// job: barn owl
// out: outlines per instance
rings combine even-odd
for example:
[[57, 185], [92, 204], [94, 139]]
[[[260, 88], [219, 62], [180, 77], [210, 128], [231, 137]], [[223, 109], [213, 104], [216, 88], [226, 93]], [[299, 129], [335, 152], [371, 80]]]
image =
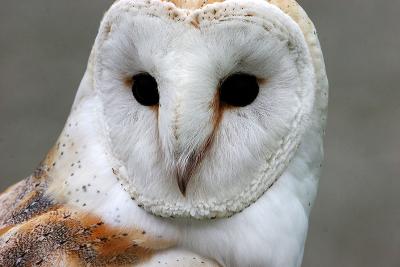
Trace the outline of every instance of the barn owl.
[[0, 194], [0, 266], [211, 266], [242, 267], [246, 266], [289, 267], [301, 265], [308, 224], [308, 218], [316, 193], [323, 153], [322, 144], [326, 119], [328, 86], [323, 58], [315, 28], [301, 7], [293, 0], [200, 0], [117, 0], [104, 16], [83, 78], [72, 107], [71, 113], [57, 142], [31, 176]]

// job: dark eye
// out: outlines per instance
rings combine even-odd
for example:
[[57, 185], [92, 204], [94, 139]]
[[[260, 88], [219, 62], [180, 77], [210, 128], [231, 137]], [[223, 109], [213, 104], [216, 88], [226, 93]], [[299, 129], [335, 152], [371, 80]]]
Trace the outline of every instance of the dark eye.
[[159, 102], [159, 97], [158, 86], [156, 81], [152, 76], [147, 73], [141, 73], [134, 76], [133, 75], [133, 79], [132, 92], [136, 100], [142, 105], [146, 106], [150, 106], [157, 105]]
[[220, 87], [220, 101], [229, 105], [237, 107], [242, 107], [246, 106], [250, 104], [257, 98], [259, 91], [259, 85], [256, 77], [252, 75], [240, 73], [238, 73], [230, 76], [223, 81]]

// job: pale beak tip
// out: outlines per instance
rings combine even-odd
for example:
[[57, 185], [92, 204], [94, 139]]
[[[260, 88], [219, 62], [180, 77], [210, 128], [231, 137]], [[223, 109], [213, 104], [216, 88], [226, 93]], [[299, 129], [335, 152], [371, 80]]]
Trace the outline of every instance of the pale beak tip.
[[186, 196], [187, 182], [184, 181], [186, 180], [179, 177], [178, 178], [178, 183], [179, 189], [182, 194], [185, 197]]

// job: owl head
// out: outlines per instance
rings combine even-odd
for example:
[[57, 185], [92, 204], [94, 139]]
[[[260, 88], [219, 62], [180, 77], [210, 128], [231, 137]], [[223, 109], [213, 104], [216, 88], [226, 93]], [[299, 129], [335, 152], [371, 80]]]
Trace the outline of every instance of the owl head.
[[312, 141], [305, 139], [311, 132], [321, 137], [325, 119], [327, 82], [322, 57], [314, 27], [294, 1], [235, 0], [217, 1], [202, 1], [120, 0], [115, 2], [103, 19], [89, 62], [88, 68], [77, 95], [70, 118], [79, 122], [81, 127], [76, 136], [88, 139], [95, 138], [99, 149], [92, 153], [93, 162], [99, 154], [106, 154], [114, 174], [122, 186], [139, 205], [153, 214], [165, 217], [216, 218], [227, 217], [243, 210], [255, 202], [276, 183], [298, 153], [304, 142], [312, 147]]

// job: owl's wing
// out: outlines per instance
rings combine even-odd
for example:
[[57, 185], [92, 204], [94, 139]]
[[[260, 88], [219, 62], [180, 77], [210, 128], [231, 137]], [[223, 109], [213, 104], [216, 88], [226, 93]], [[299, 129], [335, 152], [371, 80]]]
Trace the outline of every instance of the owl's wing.
[[47, 185], [45, 176], [38, 170], [34, 175], [15, 185], [0, 195], [0, 266], [161, 266], [219, 266], [214, 263], [192, 253], [173, 248], [173, 244], [159, 238], [151, 236], [140, 229], [122, 229], [107, 225], [97, 217], [76, 207], [59, 204], [46, 194]]

